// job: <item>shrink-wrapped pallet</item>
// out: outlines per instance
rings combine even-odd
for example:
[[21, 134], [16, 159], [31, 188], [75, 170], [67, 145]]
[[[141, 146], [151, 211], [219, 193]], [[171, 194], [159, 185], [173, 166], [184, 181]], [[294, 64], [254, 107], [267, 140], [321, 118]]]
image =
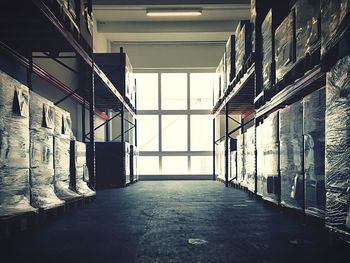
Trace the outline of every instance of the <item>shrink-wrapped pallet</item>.
[[28, 88], [6, 74], [0, 71], [0, 217], [6, 216], [10, 216], [27, 212], [33, 212], [37, 210], [30, 205], [29, 164], [29, 92]]

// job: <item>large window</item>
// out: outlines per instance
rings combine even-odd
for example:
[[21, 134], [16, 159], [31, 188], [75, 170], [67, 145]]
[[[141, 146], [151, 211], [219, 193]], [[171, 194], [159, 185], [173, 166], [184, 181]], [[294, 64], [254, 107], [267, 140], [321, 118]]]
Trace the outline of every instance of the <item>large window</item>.
[[209, 113], [212, 106], [213, 82], [214, 74], [201, 72], [197, 73], [189, 72], [159, 72], [155, 73], [136, 73], [137, 84], [138, 132], [138, 147], [140, 151], [140, 158], [138, 164], [138, 172], [142, 175], [159, 175], [212, 174], [212, 118]]

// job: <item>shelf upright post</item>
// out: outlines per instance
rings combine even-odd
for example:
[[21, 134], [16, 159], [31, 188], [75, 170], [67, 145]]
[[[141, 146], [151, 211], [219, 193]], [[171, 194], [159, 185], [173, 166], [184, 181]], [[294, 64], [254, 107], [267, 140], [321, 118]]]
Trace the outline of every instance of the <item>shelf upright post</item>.
[[228, 187], [229, 171], [228, 166], [229, 168], [229, 146], [228, 142], [229, 138], [229, 125], [228, 119], [229, 121], [228, 114], [228, 107], [226, 103], [225, 108], [225, 187]]
[[[125, 133], [124, 120], [124, 105], [125, 104], [121, 103], [120, 113], [121, 127], [121, 137], [122, 151], [122, 155], [124, 159], [126, 158], [125, 145], [125, 138], [124, 131]], [[125, 91], [125, 66], [126, 61], [124, 52], [123, 51], [123, 47], [120, 47], [120, 57], [121, 61], [120, 62], [121, 68], [120, 72], [121, 76], [120, 77], [121, 81], [120, 85], [122, 90]], [[123, 177], [126, 181], [126, 173], [125, 160], [123, 163]], [[125, 96], [122, 98], [125, 99]]]
[[[134, 144], [136, 148], [137, 146], [137, 118], [134, 118]], [[135, 112], [137, 115], [137, 82], [136, 77], [134, 81], [135, 93]]]
[[215, 135], [216, 131], [216, 117], [214, 117], [213, 120], [213, 132], [212, 130], [213, 134], [213, 173], [212, 180], [215, 181], [216, 179], [216, 133]]
[[27, 77], [27, 85], [29, 89], [29, 90], [33, 90], [32, 87], [32, 79], [33, 67], [33, 63], [32, 52], [30, 51], [28, 51], [28, 60]]
[[[89, 131], [89, 135], [90, 141], [89, 146], [90, 148], [88, 152], [89, 153], [88, 160], [89, 158], [90, 172], [90, 185], [94, 189], [96, 189], [96, 180], [95, 159], [95, 131], [94, 127], [95, 117], [94, 111], [95, 113], [95, 98], [94, 77], [94, 62], [93, 62], [91, 67], [86, 67], [88, 71], [90, 76], [91, 76], [89, 80], [90, 82], [88, 86], [90, 87], [88, 99], [89, 105], [89, 125], [90, 123]], [[84, 63], [82, 60], [80, 64]]]
[[86, 95], [84, 91], [83, 98], [83, 102], [81, 106], [82, 118], [82, 140], [85, 144], [86, 140], [86, 116], [85, 112], [86, 98], [85, 99]]

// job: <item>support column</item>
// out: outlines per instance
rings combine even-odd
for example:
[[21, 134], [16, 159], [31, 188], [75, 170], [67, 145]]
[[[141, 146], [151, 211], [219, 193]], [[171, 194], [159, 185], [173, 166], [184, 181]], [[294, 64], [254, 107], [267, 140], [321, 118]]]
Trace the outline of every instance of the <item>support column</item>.
[[214, 117], [213, 120], [213, 173], [212, 180], [215, 181], [216, 179], [216, 117]]
[[226, 104], [225, 109], [225, 186], [228, 187], [229, 171], [229, 144], [228, 146], [229, 135], [228, 116], [228, 108]]

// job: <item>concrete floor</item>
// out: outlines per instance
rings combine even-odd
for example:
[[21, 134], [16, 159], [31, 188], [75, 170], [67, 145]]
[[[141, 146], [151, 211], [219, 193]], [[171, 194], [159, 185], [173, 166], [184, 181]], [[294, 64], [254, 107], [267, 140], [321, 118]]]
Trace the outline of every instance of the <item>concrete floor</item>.
[[249, 198], [246, 193], [236, 189], [223, 187], [221, 183], [209, 181], [158, 181], [154, 182], [141, 182], [126, 188], [99, 191], [95, 202], [83, 208], [73, 211], [39, 228], [29, 230], [7, 240], [2, 240], [0, 258], [8, 257], [8, 260], [1, 262], [87, 262], [153, 262], [303, 262], [350, 262], [346, 247], [329, 247], [326, 236], [319, 226], [303, 224], [300, 220], [284, 214], [260, 201], [255, 201]]

